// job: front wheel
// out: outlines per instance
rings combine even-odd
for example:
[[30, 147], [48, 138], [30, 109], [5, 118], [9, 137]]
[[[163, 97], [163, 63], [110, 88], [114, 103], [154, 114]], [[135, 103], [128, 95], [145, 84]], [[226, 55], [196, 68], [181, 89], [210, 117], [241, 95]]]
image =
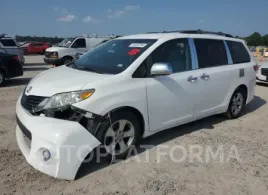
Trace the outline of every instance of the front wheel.
[[126, 111], [126, 112], [119, 111], [114, 113], [104, 121], [97, 132], [96, 137], [102, 143], [106, 153], [107, 153], [109, 158], [114, 157], [114, 159], [123, 159], [127, 157], [130, 151], [131, 147], [135, 146], [138, 142], [140, 137], [141, 127], [140, 121], [139, 121], [137, 116], [134, 113]]
[[231, 98], [227, 112], [225, 114], [228, 118], [233, 119], [237, 118], [241, 116], [245, 108], [246, 102], [246, 95], [244, 91], [240, 89], [237, 89], [234, 93]]
[[64, 65], [68, 64], [72, 62], [72, 59], [67, 57], [64, 57], [66, 58], [62, 58], [64, 59], [62, 60]]
[[5, 76], [4, 72], [0, 70], [0, 86], [4, 84], [5, 80]]

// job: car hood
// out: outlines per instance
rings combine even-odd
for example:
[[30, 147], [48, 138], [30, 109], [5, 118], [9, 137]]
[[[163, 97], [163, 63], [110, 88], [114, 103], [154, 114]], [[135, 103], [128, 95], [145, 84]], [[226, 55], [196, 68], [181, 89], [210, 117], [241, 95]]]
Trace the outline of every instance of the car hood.
[[67, 49], [71, 49], [70, 48], [62, 47], [52, 46], [54, 47], [50, 47], [45, 50], [48, 52], [55, 52], [62, 51]]
[[[31, 80], [26, 89], [26, 95], [44, 96], [49, 97], [55, 94], [60, 93], [80, 90], [86, 85], [90, 83], [90, 86], [94, 86], [94, 82], [102, 81], [106, 79], [110, 78], [114, 75], [100, 74], [86, 71], [78, 70], [64, 66], [59, 67], [50, 69], [41, 73]], [[27, 89], [31, 88], [31, 90], [27, 90]]]

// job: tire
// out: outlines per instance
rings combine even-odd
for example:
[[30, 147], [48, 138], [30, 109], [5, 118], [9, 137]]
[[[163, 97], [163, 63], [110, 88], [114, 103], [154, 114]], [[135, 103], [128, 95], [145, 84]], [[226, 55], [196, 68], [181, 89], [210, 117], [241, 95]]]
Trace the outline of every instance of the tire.
[[240, 88], [233, 93], [233, 94], [230, 100], [229, 106], [227, 111], [224, 115], [231, 119], [235, 119], [241, 116], [243, 113], [245, 109], [246, 101], [246, 92]]
[[6, 79], [5, 76], [4, 72], [0, 70], [0, 86], [2, 86], [5, 82]]
[[[102, 148], [101, 152], [104, 152], [106, 155], [106, 159], [109, 160], [120, 159], [124, 159], [129, 155], [130, 149], [138, 143], [140, 139], [141, 131], [142, 126], [138, 118], [134, 113], [127, 111], [120, 111], [112, 113], [110, 119], [108, 116], [99, 128], [96, 134], [96, 138], [102, 143]], [[134, 134], [133, 136], [132, 131]], [[115, 132], [113, 133], [110, 132]]]
[[64, 57], [62, 60], [63, 64], [64, 65], [68, 64], [72, 62], [72, 58], [68, 57]]

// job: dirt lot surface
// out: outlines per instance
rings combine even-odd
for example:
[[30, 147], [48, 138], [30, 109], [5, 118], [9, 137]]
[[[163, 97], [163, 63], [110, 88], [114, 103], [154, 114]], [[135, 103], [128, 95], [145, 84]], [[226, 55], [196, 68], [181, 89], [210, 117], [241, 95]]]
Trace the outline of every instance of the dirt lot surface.
[[[140, 194], [155, 195], [178, 194], [202, 194], [206, 195], [211, 194], [224, 195], [245, 194], [268, 195], [268, 103], [268, 86], [262, 85], [256, 85], [256, 95], [253, 101], [248, 105], [247, 110], [243, 117], [235, 120], [227, 120], [221, 116], [210, 117], [196, 122], [159, 133], [142, 141], [143, 144], [156, 145], [147, 151], [139, 151], [139, 154], [124, 161], [110, 165], [106, 163], [97, 164], [93, 163], [84, 164], [80, 170], [78, 179], [74, 181], [66, 181], [54, 179], [33, 169], [25, 160], [17, 145], [15, 135], [15, 102], [29, 80], [38, 73], [51, 67], [43, 64], [35, 65], [34, 63], [24, 65], [25, 71], [24, 77], [9, 80], [6, 85], [0, 89], [0, 194], [13, 194], [24, 195], [51, 194], [63, 195], [80, 194], [121, 195], [132, 195]], [[223, 146], [224, 156], [223, 161], [219, 158], [207, 160], [205, 151], [201, 154], [202, 160], [186, 158], [183, 162], [174, 162], [171, 157], [181, 155], [179, 150], [171, 152], [172, 147], [177, 145], [184, 147], [188, 150], [191, 145], [198, 145], [204, 148], [211, 148], [216, 151], [219, 147]], [[156, 154], [160, 146], [168, 146], [165, 151], [169, 152], [158, 160]], [[149, 153], [149, 163], [145, 160]]]

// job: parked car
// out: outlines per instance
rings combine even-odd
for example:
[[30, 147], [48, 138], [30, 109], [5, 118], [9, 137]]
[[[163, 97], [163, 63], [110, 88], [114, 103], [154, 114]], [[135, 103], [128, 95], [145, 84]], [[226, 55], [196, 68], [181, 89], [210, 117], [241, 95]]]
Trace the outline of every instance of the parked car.
[[258, 83], [268, 83], [268, 62], [265, 63], [260, 66], [259, 67], [258, 72], [257, 70], [256, 78]]
[[50, 43], [36, 42], [30, 42], [32, 43], [27, 43], [21, 46], [22, 50], [23, 48], [24, 54], [44, 54], [46, 49], [52, 46]]
[[9, 54], [13, 55], [17, 55], [21, 64], [24, 64], [25, 60], [23, 52], [19, 46], [18, 45], [15, 39], [11, 37], [8, 37], [4, 34], [0, 34], [0, 52]]
[[20, 76], [24, 75], [23, 74], [23, 70], [22, 65], [21, 63], [18, 55], [12, 55], [5, 53], [0, 52], [0, 86], [4, 84], [5, 80], [8, 79]]
[[213, 115], [223, 113], [229, 118], [234, 119], [241, 116], [247, 104], [253, 99], [256, 79], [256, 72], [258, 67], [251, 56], [244, 40], [234, 38], [227, 34], [199, 31], [184, 31], [134, 35], [122, 37], [109, 41], [95, 48], [81, 56], [78, 60], [69, 64], [51, 69], [33, 78], [19, 98], [16, 107], [17, 122], [16, 133], [18, 145], [28, 162], [35, 168], [42, 172], [57, 178], [73, 180], [84, 158], [101, 144], [104, 148], [109, 158], [116, 159], [126, 157], [131, 147], [137, 144], [141, 138], [147, 137], [160, 131]]
[[70, 37], [72, 38], [68, 38], [64, 39], [61, 43], [59, 43], [57, 47], [52, 47], [47, 49], [45, 53], [44, 62], [48, 64], [52, 64], [58, 66], [72, 62], [75, 58], [76, 53], [84, 53], [88, 51], [97, 45], [105, 40], [107, 38], [83, 37]]

